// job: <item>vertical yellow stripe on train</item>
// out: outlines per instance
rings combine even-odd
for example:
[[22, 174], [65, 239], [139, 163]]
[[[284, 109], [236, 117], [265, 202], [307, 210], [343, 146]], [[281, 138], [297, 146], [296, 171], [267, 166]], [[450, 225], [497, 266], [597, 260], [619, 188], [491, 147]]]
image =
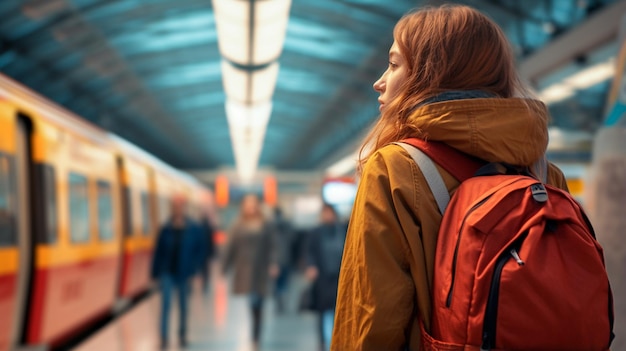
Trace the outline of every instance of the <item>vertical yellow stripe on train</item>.
[[0, 151], [11, 154], [14, 154], [16, 149], [15, 129], [16, 115], [15, 108], [10, 104], [6, 101], [0, 100]]
[[0, 248], [0, 275], [13, 274], [17, 272], [19, 255], [17, 248]]

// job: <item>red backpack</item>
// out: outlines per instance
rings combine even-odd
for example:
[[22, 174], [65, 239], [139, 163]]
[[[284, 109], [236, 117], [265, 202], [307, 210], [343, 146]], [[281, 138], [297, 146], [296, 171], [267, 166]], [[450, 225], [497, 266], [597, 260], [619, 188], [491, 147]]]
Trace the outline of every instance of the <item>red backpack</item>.
[[[542, 182], [531, 176], [512, 172], [513, 168], [500, 164], [491, 164], [481, 167], [481, 163], [441, 143], [410, 139], [399, 143], [414, 158], [427, 180], [443, 216], [437, 243], [432, 294], [433, 310], [430, 335], [423, 330], [423, 350], [585, 350], [608, 350], [613, 337], [613, 312], [612, 295], [604, 264], [603, 251], [596, 239], [591, 225], [579, 204], [566, 192]], [[430, 158], [461, 182], [451, 199], [440, 175]]]

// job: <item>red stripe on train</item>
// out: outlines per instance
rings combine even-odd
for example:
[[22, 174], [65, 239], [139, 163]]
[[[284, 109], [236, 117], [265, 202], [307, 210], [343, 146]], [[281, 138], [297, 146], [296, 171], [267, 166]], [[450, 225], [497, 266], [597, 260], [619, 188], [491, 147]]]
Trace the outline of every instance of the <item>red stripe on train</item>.
[[16, 303], [17, 277], [15, 274], [6, 274], [4, 275], [0, 275], [0, 351], [8, 351], [13, 325], [12, 320]]
[[67, 337], [89, 326], [95, 319], [110, 310], [116, 298], [117, 275], [119, 264], [119, 256], [115, 255], [106, 257], [48, 269], [37, 269], [34, 278], [33, 294], [31, 304], [30, 317], [27, 334], [27, 340], [29, 344], [57, 344]]
[[146, 290], [150, 282], [150, 268], [152, 257], [152, 249], [150, 249], [132, 252], [126, 252], [124, 255], [124, 260], [122, 278], [120, 288], [120, 295], [124, 297], [132, 297]]
[[34, 343], [38, 341], [41, 329], [44, 301], [47, 283], [47, 270], [38, 270], [33, 281], [33, 292], [32, 299], [30, 303], [30, 315], [28, 323], [27, 340], [28, 343]]

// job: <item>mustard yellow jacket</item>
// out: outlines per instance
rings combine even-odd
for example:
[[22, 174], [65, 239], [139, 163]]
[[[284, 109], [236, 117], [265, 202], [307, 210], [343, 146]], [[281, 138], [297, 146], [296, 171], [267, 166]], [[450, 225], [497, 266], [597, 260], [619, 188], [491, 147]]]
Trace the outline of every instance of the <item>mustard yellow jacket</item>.
[[[441, 216], [433, 196], [420, 170], [405, 150], [394, 144], [384, 147], [373, 154], [364, 167], [348, 231], [340, 276], [335, 323], [331, 351], [374, 351], [419, 350], [420, 340], [419, 319], [423, 319], [426, 329], [430, 330], [431, 302], [431, 290], [434, 257]], [[449, 101], [426, 105], [414, 111], [408, 121], [425, 133], [428, 139], [443, 142], [461, 151], [490, 162], [499, 161], [517, 165], [532, 166], [544, 157], [548, 140], [547, 126], [548, 114], [543, 104], [532, 100], [488, 98]], [[549, 163], [547, 178], [550, 184], [566, 189], [565, 178], [558, 168]], [[449, 191], [453, 192], [460, 185], [450, 174], [439, 168]]]

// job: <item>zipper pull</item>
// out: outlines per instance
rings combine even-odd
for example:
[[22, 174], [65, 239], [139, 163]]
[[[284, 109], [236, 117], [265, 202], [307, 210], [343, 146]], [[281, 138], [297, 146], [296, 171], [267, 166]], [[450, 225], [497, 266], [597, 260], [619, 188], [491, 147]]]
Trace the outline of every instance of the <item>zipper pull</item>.
[[525, 263], [520, 257], [516, 249], [514, 248], [510, 250], [510, 253], [512, 257], [513, 257], [519, 266], [521, 266], [525, 265]]

